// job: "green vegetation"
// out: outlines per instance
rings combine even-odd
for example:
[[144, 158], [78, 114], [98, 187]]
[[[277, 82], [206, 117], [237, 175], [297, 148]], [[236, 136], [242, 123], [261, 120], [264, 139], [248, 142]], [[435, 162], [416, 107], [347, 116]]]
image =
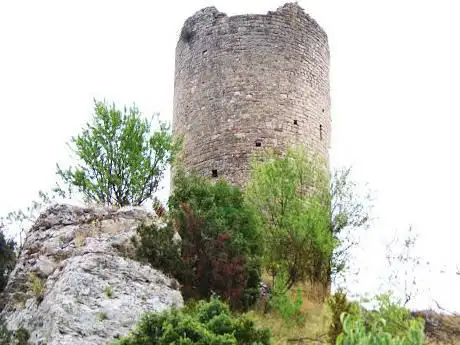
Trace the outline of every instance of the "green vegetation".
[[8, 281], [9, 276], [14, 267], [16, 260], [16, 255], [15, 251], [16, 247], [16, 243], [11, 239], [6, 239], [3, 230], [3, 225], [4, 224], [0, 223], [0, 292], [4, 290]]
[[[57, 174], [69, 192], [77, 191], [88, 201], [112, 206], [140, 205], [148, 200], [161, 221], [140, 225], [132, 239], [137, 258], [177, 278], [187, 303], [184, 309], [145, 314], [130, 334], [114, 343], [118, 345], [179, 344], [267, 345], [314, 341], [334, 345], [418, 345], [424, 343], [424, 323], [388, 294], [376, 296], [376, 310], [366, 310], [361, 303], [350, 301], [342, 290], [329, 297], [332, 280], [347, 270], [350, 249], [357, 243], [354, 235], [358, 229], [367, 227], [369, 221], [368, 196], [360, 197], [347, 169], [329, 172], [324, 163], [301, 147], [291, 148], [282, 157], [269, 150], [252, 161], [250, 179], [244, 191], [222, 180], [211, 180], [175, 167], [174, 186], [166, 207], [155, 196], [167, 167], [176, 157], [181, 142], [174, 141], [167, 125], [159, 122], [157, 130], [153, 131], [152, 121], [144, 120], [135, 106], [121, 110], [104, 102], [95, 102], [94, 117], [77, 137], [72, 138], [71, 146], [78, 160], [66, 170], [57, 167]], [[6, 239], [0, 230], [0, 293], [5, 286], [18, 254], [14, 241]], [[25, 211], [10, 212], [6, 220], [21, 222], [33, 220], [35, 213], [58, 196], [68, 195], [59, 185], [52, 196], [40, 191], [40, 200]], [[0, 345], [7, 344], [15, 337], [18, 344], [27, 344], [29, 335], [26, 330], [8, 331], [2, 322], [0, 326]], [[44, 282], [32, 272], [29, 277], [30, 289], [38, 302], [46, 292]], [[389, 254], [388, 260], [398, 260], [405, 264], [413, 264], [411, 248], [414, 242], [406, 240], [403, 254]], [[88, 233], [79, 231], [74, 240], [76, 247], [84, 246]], [[270, 290], [261, 299], [260, 284], [262, 277]], [[312, 298], [305, 292], [309, 289], [318, 289], [320, 298]], [[108, 284], [103, 293], [108, 298], [113, 298], [113, 290]], [[99, 312], [95, 315], [100, 322], [107, 319], [106, 312]], [[391, 275], [396, 281], [401, 276]]]
[[324, 163], [301, 147], [289, 149], [284, 156], [278, 156], [272, 151], [266, 151], [263, 156], [253, 160], [250, 181], [246, 189], [247, 206], [252, 207], [258, 219], [258, 225], [263, 233], [264, 251], [263, 259], [264, 267], [272, 278], [272, 285], [284, 286], [287, 291], [297, 283], [306, 281], [323, 283], [323, 298], [329, 293], [332, 276], [338, 275], [345, 270], [348, 258], [347, 254], [354, 243], [348, 232], [366, 225], [368, 218], [367, 209], [356, 193], [355, 186], [349, 179], [349, 168], [335, 172], [331, 178], [325, 168]]
[[[122, 206], [143, 204], [146, 200], [151, 199], [158, 188], [168, 164], [172, 161], [179, 146], [173, 142], [168, 126], [160, 121], [158, 130], [152, 133], [152, 122], [142, 118], [138, 108], [134, 106], [120, 110], [103, 102], [95, 101], [94, 114], [92, 123], [88, 123], [82, 133], [72, 138], [70, 146], [78, 159], [76, 166], [63, 170], [57, 165], [57, 173], [69, 190], [75, 188], [88, 200], [103, 204]], [[62, 192], [62, 188], [55, 189]]]
[[111, 286], [109, 285], [108, 285], [104, 287], [104, 295], [108, 298], [113, 298], [113, 290]]
[[[147, 227], [142, 225], [138, 231], [139, 237], [138, 254], [154, 266], [167, 270], [177, 278], [183, 286], [182, 291], [186, 298], [209, 298], [214, 292], [237, 308], [245, 308], [254, 303], [259, 293], [258, 288], [260, 277], [261, 237], [256, 227], [254, 215], [244, 202], [243, 192], [222, 180], [213, 183], [206, 178], [196, 175], [187, 175], [181, 172], [176, 175], [174, 181], [174, 190], [169, 200], [169, 221], [165, 228], [159, 228], [155, 225]], [[173, 241], [174, 230], [181, 236], [180, 245]]]
[[3, 315], [0, 319], [0, 345], [9, 345], [13, 344], [18, 345], [29, 345], [28, 339], [29, 341], [30, 336], [29, 332], [24, 328], [19, 328], [15, 331], [12, 331], [7, 328], [5, 320], [4, 320]]
[[359, 305], [356, 303], [351, 302], [347, 299], [346, 295], [341, 289], [334, 294], [327, 299], [327, 304], [331, 314], [331, 318], [330, 325], [328, 331], [328, 339], [330, 344], [335, 344], [338, 336], [343, 332], [342, 315], [345, 313], [354, 315], [360, 312]]
[[[330, 230], [330, 223], [327, 193], [327, 176], [323, 170], [319, 168], [319, 164], [310, 159], [302, 151], [290, 149], [284, 157], [280, 157], [269, 151], [265, 154], [263, 161], [254, 160], [252, 165], [251, 178], [246, 190], [248, 206], [252, 206], [259, 221], [260, 231], [264, 231], [264, 267], [272, 278], [272, 284], [284, 286], [287, 291], [295, 284], [307, 279], [311, 281], [326, 281], [324, 264], [328, 262], [334, 248], [334, 243]], [[276, 282], [283, 277], [284, 281]]]
[[180, 311], [175, 310], [158, 313], [148, 313], [143, 316], [141, 321], [129, 335], [114, 343], [114, 345], [141, 345], [154, 344], [163, 345], [177, 344], [224, 345], [269, 345], [271, 336], [269, 329], [258, 329], [250, 318], [243, 316], [233, 316], [227, 305], [213, 297], [209, 302], [201, 301], [194, 306]]
[[97, 311], [96, 316], [98, 320], [99, 321], [103, 321], [108, 319], [108, 316], [106, 312], [98, 312]]
[[373, 344], [398, 345], [420, 345], [424, 343], [424, 321], [411, 316], [409, 311], [398, 304], [391, 301], [389, 293], [376, 298], [379, 304], [379, 309], [371, 311], [363, 311], [360, 313], [349, 314], [343, 313], [341, 316], [343, 331], [337, 338], [336, 345], [349, 345], [360, 344], [369, 345]]
[[30, 273], [29, 276], [29, 283], [31, 287], [32, 292], [37, 300], [39, 303], [42, 299], [44, 295], [45, 291], [45, 286], [43, 280], [38, 277], [35, 273]]

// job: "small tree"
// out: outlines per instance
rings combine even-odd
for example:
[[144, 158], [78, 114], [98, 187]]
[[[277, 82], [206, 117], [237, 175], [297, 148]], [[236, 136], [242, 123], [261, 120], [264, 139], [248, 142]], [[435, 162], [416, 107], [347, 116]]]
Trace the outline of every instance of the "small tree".
[[179, 147], [178, 143], [173, 141], [168, 125], [159, 121], [159, 129], [152, 133], [152, 122], [142, 118], [138, 108], [134, 106], [120, 110], [103, 102], [95, 101], [95, 113], [91, 124], [87, 124], [81, 134], [71, 140], [71, 148], [78, 157], [79, 163], [75, 166], [63, 171], [57, 164], [57, 173], [70, 188], [75, 187], [87, 200], [99, 203], [119, 206], [132, 205], [140, 205], [152, 197], [157, 190], [168, 164], [172, 161]]
[[253, 161], [250, 181], [246, 189], [247, 204], [253, 206], [258, 217], [259, 225], [264, 232], [264, 241], [265, 245], [264, 260], [265, 267], [271, 275], [274, 281], [281, 276], [286, 276], [286, 281], [276, 283], [279, 287], [282, 283], [288, 291], [295, 283], [309, 279], [313, 281], [324, 280], [324, 263], [328, 262], [335, 245], [330, 229], [329, 209], [327, 191], [327, 174], [324, 169], [320, 168], [319, 162], [309, 158], [301, 149], [289, 149], [284, 157], [280, 157], [268, 150], [262, 161]]
[[246, 189], [247, 204], [254, 208], [259, 220], [259, 225], [264, 232], [265, 247], [264, 258], [265, 267], [275, 280], [283, 271], [287, 273], [285, 284], [286, 289], [290, 289], [295, 283], [308, 279], [312, 282], [323, 284], [325, 289], [329, 290], [332, 276], [341, 272], [345, 269], [349, 251], [356, 242], [345, 232], [366, 225], [368, 221], [368, 210], [357, 196], [354, 184], [349, 181], [350, 170], [346, 169], [335, 172], [331, 177], [324, 163], [301, 147], [289, 149], [284, 156], [278, 156], [272, 151], [266, 151], [261, 159], [253, 159], [250, 181]]

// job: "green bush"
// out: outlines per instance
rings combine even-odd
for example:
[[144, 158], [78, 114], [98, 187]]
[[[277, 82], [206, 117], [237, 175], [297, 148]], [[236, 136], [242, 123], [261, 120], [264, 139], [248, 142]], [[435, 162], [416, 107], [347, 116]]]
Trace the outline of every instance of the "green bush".
[[[163, 229], [153, 225], [148, 227], [142, 226], [138, 228], [139, 241], [136, 245], [138, 257], [171, 274], [181, 282], [183, 297], [197, 299], [208, 298], [215, 294], [220, 296], [235, 308], [246, 308], [255, 303], [259, 295], [260, 270], [262, 249], [261, 237], [256, 228], [253, 213], [247, 208], [241, 191], [222, 180], [213, 183], [204, 177], [196, 175], [187, 175], [180, 171], [175, 175], [173, 192], [169, 199], [168, 223]], [[176, 243], [173, 238], [175, 230], [180, 235], [181, 241]]]
[[369, 218], [368, 196], [362, 198], [350, 176], [350, 169], [343, 169], [336, 171], [331, 175], [326, 166], [325, 161], [314, 155], [305, 147], [299, 146], [291, 148], [281, 156], [274, 150], [266, 150], [262, 155], [258, 154], [253, 158], [250, 177], [245, 192], [248, 207], [253, 209], [258, 221], [258, 225], [264, 233], [264, 267], [274, 280], [281, 270], [288, 272], [288, 279], [284, 280], [288, 290], [300, 282], [309, 281], [324, 288], [318, 297], [322, 299], [329, 295], [333, 277], [341, 275], [349, 264], [350, 249], [357, 244], [353, 231], [367, 226]]
[[396, 336], [404, 336], [410, 329], [415, 321], [423, 326], [425, 321], [421, 318], [415, 318], [411, 313], [409, 309], [402, 307], [398, 301], [392, 301], [392, 293], [385, 293], [375, 297], [378, 306], [377, 310], [368, 311], [365, 316], [366, 324], [371, 325], [376, 323], [383, 318], [385, 321], [383, 328], [384, 331]]
[[154, 223], [147, 225], [143, 224], [138, 227], [137, 230], [138, 237], [133, 237], [132, 241], [136, 249], [136, 255], [139, 260], [148, 262], [154, 267], [160, 269], [165, 273], [171, 274], [175, 277], [179, 277], [180, 273], [182, 270], [182, 264], [180, 254], [180, 244], [174, 240], [174, 231], [171, 223], [170, 222], [165, 226], [161, 227]]
[[283, 272], [280, 272], [274, 281], [274, 284], [271, 293], [271, 297], [269, 302], [269, 306], [276, 310], [281, 316], [286, 326], [290, 327], [296, 324], [298, 325], [302, 324], [305, 320], [304, 314], [301, 311], [303, 300], [302, 293], [301, 289], [297, 289], [295, 298], [292, 300], [289, 294], [289, 292], [285, 287], [285, 281], [287, 278], [287, 274]]
[[351, 315], [342, 314], [343, 326], [343, 332], [337, 338], [336, 345], [422, 345], [424, 342], [424, 337], [423, 324], [415, 320], [411, 320], [408, 330], [403, 334], [399, 335], [395, 335], [385, 330], [386, 323], [386, 319], [375, 320], [371, 323], [367, 323], [361, 318], [357, 318]]
[[378, 309], [367, 311], [362, 308], [358, 311], [352, 308], [351, 312], [341, 314], [340, 318], [342, 323], [343, 331], [337, 338], [336, 345], [352, 345], [356, 344], [363, 345], [379, 344], [386, 345], [421, 345], [424, 341], [424, 321], [420, 318], [416, 318], [411, 315], [409, 310], [401, 306], [399, 302], [392, 301], [390, 293], [380, 295], [375, 298], [378, 305]]
[[264, 263], [267, 271], [275, 280], [282, 270], [288, 274], [284, 282], [286, 289], [291, 289], [296, 283], [308, 280], [314, 282], [328, 282], [328, 264], [335, 245], [331, 230], [331, 221], [329, 205], [328, 176], [322, 167], [322, 163], [311, 157], [302, 149], [297, 148], [288, 150], [282, 158], [272, 151], [266, 151], [263, 161], [254, 159], [252, 163], [250, 180], [245, 189], [247, 204], [256, 215], [260, 229], [264, 234]]
[[252, 320], [243, 316], [236, 317], [232, 315], [228, 306], [216, 298], [212, 298], [209, 302], [201, 301], [181, 311], [176, 310], [144, 314], [138, 325], [134, 328], [130, 334], [114, 343], [114, 345], [148, 345], [152, 344], [161, 345], [179, 344], [190, 345], [196, 344], [205, 345], [269, 345], [271, 341], [271, 335], [269, 329], [258, 329]]

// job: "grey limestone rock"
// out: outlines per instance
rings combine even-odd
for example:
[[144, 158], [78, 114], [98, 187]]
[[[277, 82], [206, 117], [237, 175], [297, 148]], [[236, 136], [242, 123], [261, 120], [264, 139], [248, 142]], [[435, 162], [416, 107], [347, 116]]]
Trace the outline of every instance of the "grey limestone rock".
[[89, 208], [58, 204], [46, 210], [37, 220], [28, 233], [21, 255], [1, 299], [2, 314], [5, 318], [10, 329], [25, 328], [31, 333], [30, 343], [36, 345], [40, 344], [55, 345], [95, 345], [109, 343], [116, 338], [127, 334], [145, 311], [161, 311], [168, 308], [181, 307], [183, 302], [177, 281], [150, 267], [132, 259], [133, 250], [130, 239], [135, 234], [136, 226], [142, 222], [158, 221], [156, 216], [140, 207], [118, 208]]

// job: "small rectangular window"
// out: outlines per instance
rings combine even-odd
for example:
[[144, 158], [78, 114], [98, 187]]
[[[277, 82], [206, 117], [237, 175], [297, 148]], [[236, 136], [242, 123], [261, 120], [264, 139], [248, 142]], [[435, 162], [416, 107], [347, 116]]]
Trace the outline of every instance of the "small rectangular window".
[[294, 125], [298, 125], [298, 121], [296, 120], [292, 121], [294, 122]]
[[218, 173], [216, 169], [213, 169], [212, 172], [212, 177], [214, 178], [218, 177]]
[[255, 146], [257, 147], [261, 147], [261, 142], [260, 141], [256, 141]]

